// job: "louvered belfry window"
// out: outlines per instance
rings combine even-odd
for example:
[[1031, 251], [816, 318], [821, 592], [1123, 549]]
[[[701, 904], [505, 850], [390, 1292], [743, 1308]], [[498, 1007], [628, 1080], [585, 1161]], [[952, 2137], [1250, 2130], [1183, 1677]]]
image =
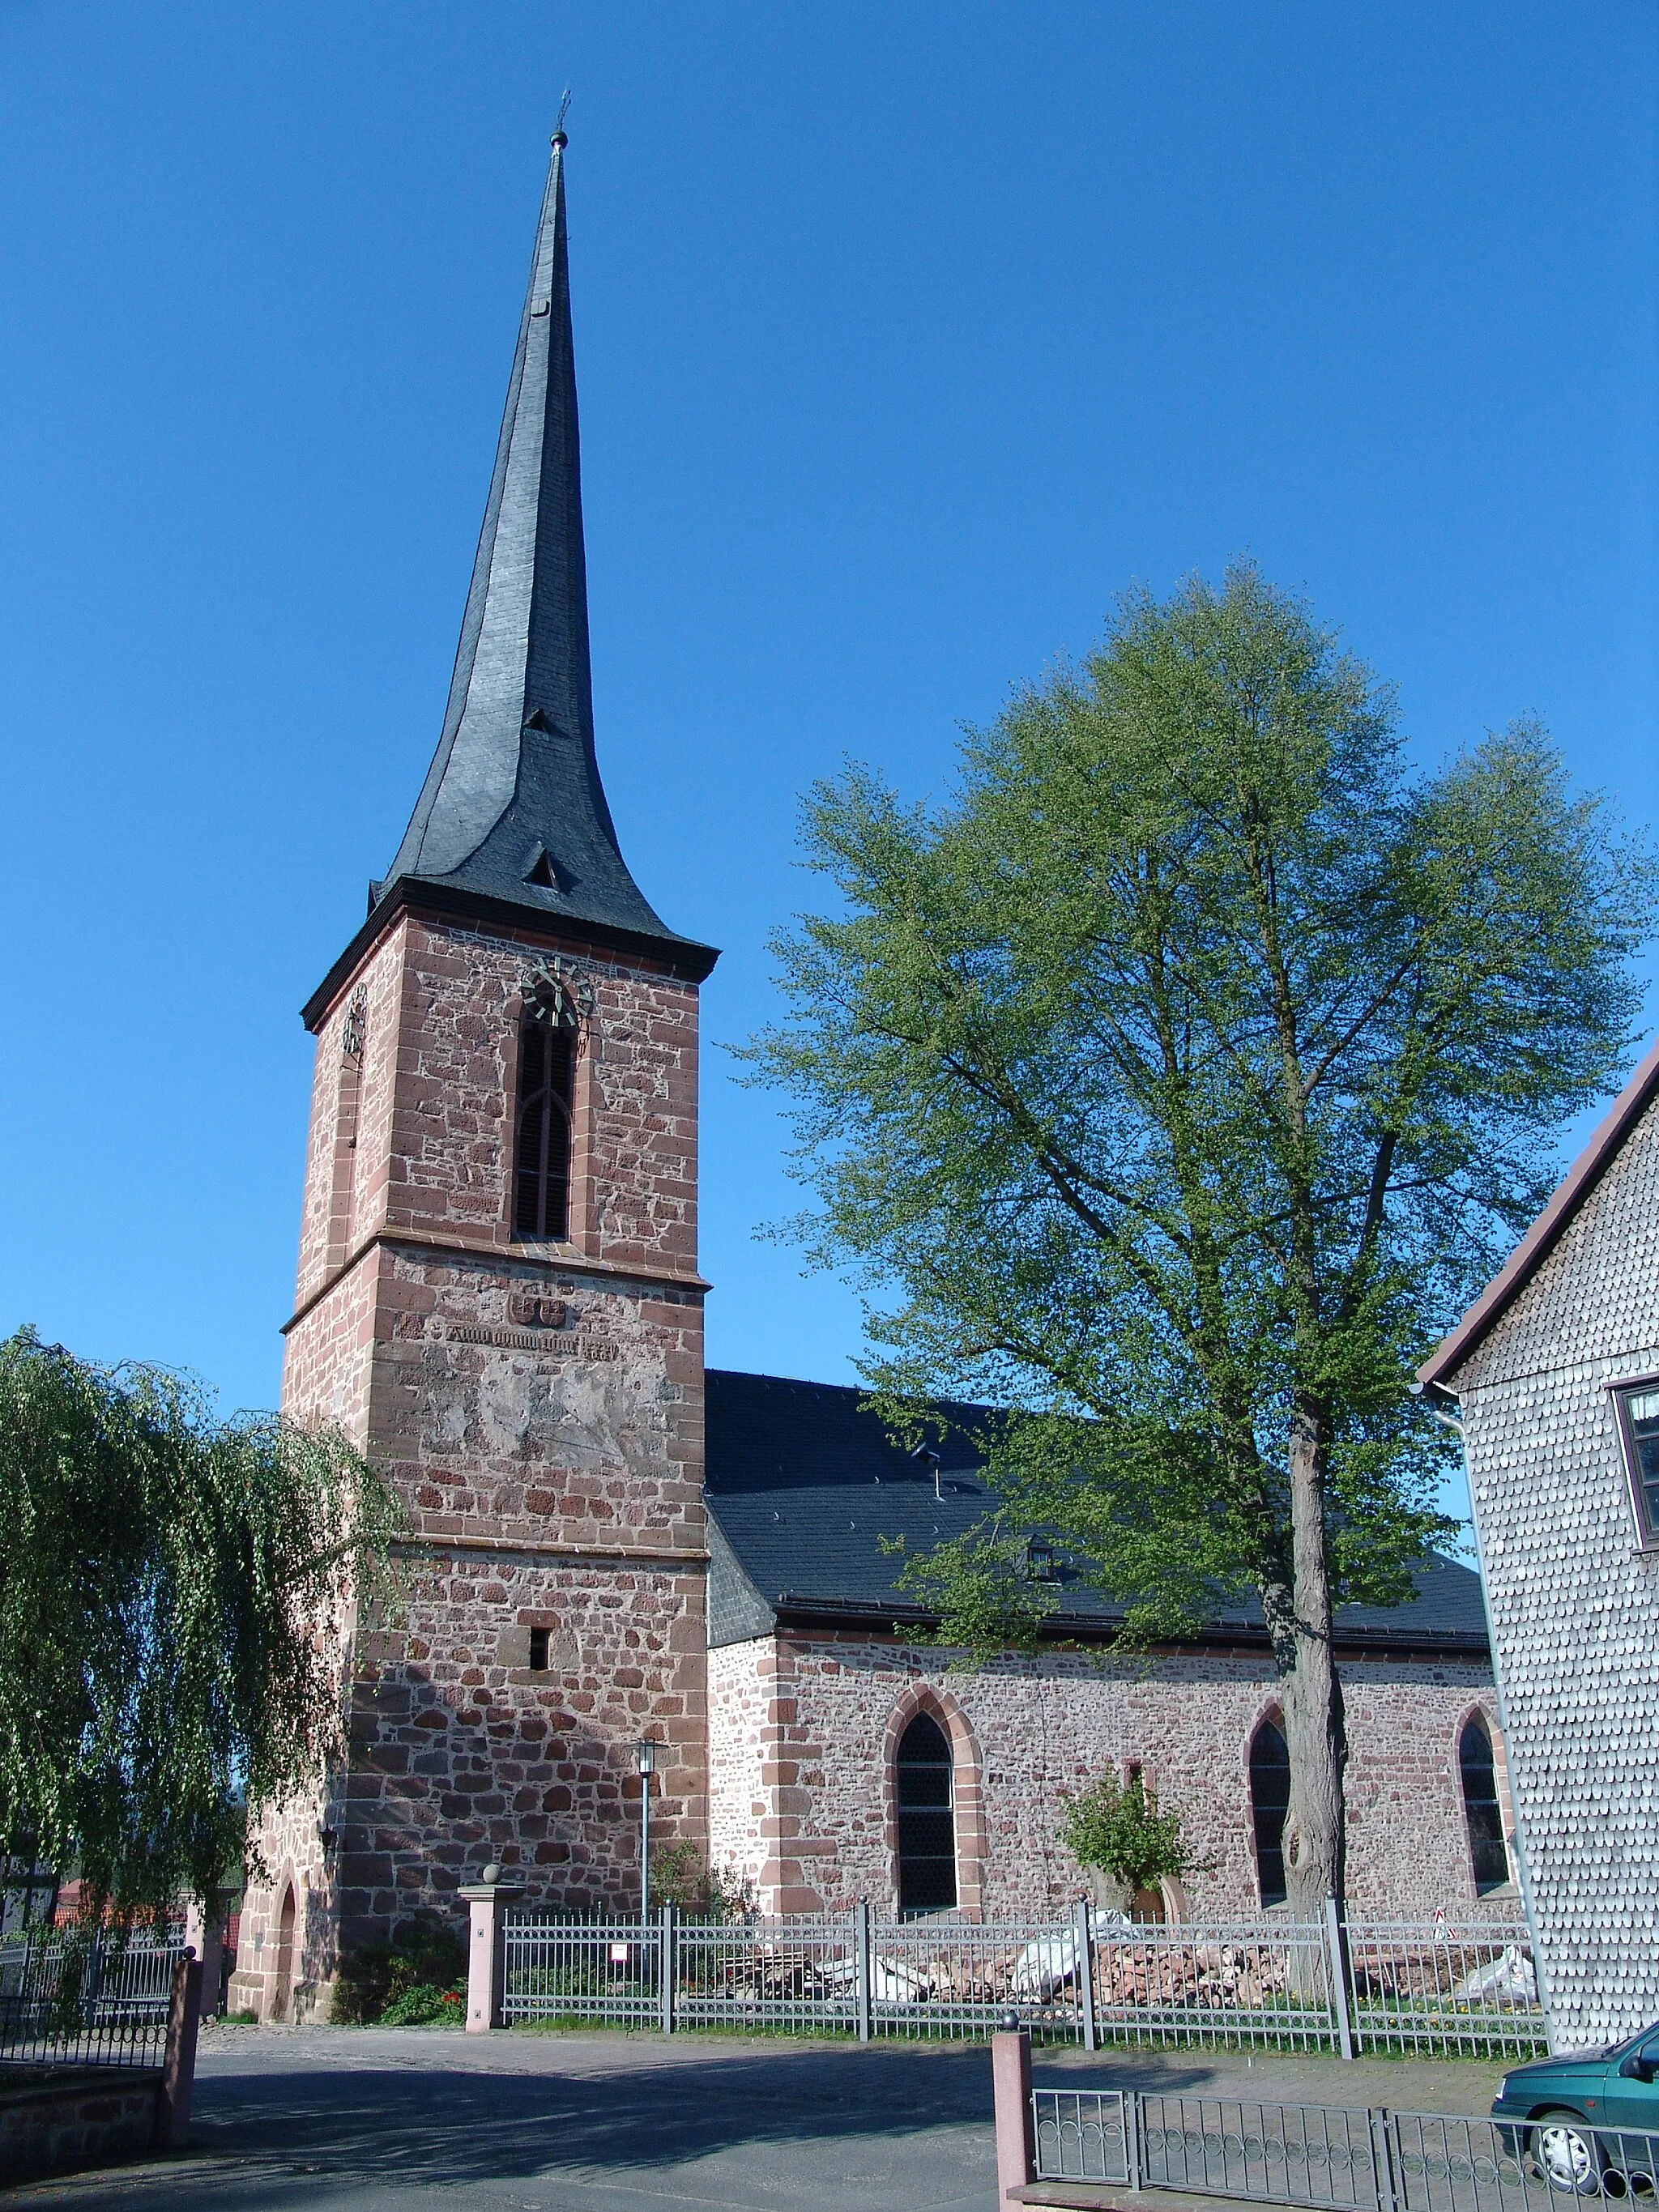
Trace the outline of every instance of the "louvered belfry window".
[[538, 1011], [526, 1013], [521, 1031], [515, 1153], [514, 1224], [518, 1237], [564, 1239], [568, 1235], [571, 1131], [576, 1033]]

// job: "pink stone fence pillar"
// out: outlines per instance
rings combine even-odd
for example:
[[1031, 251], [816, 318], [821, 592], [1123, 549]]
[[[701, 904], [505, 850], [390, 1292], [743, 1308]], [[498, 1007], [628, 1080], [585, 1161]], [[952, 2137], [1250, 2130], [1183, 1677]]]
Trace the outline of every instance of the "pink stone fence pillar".
[[203, 1966], [201, 1961], [187, 1948], [174, 1966], [161, 2084], [158, 2097], [155, 2132], [157, 2148], [180, 2150], [187, 2145], [198, 2031], [201, 2015]]
[[1029, 2032], [996, 2032], [992, 2040], [999, 2212], [1036, 2179], [1036, 2145], [1032, 2094], [1031, 2043]]
[[501, 1930], [504, 1909], [521, 1897], [522, 1890], [496, 1881], [460, 1889], [459, 1895], [469, 1905], [471, 1919], [469, 1947], [466, 2033], [485, 2033], [501, 2025], [504, 1952]]
[[216, 1900], [205, 1906], [201, 1899], [192, 1899], [187, 1904], [185, 1942], [201, 1962], [201, 2014], [204, 2019], [217, 2016], [222, 1975], [222, 1938], [224, 1915]]

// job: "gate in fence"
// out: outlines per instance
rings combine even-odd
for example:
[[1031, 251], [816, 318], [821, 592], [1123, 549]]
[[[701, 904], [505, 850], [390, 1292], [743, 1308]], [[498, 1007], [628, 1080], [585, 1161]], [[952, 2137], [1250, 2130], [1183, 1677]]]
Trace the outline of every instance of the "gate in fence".
[[1032, 2194], [1041, 2201], [1042, 2183], [1108, 2185], [1345, 2212], [1539, 2212], [1578, 2196], [1656, 2201], [1659, 2137], [1622, 2130], [1522, 2125], [1482, 2118], [1273, 2104], [1146, 2094], [1127, 2089], [1036, 2090], [1030, 2093]]
[[878, 1919], [866, 1902], [848, 1915], [716, 1923], [685, 1922], [669, 1906], [647, 1922], [504, 1914], [501, 1923], [499, 2017], [505, 2022], [605, 2021], [672, 2031], [691, 2026], [885, 2038], [981, 2039], [1013, 2014], [1041, 2039], [1083, 2044], [1221, 2042], [1242, 2047], [1529, 2056], [1548, 2049], [1528, 1932], [1523, 1925], [1339, 1923], [1334, 1905], [1322, 1926], [1273, 1920], [1164, 1927], [1108, 1919], [1079, 1903], [1073, 1917], [1056, 1923], [969, 1923], [943, 1915], [908, 1920]]

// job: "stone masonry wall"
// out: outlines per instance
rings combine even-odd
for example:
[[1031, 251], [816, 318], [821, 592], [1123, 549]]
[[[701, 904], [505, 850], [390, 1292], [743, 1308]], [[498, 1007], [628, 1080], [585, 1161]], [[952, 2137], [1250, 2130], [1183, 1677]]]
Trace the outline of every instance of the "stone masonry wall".
[[[583, 945], [404, 916], [367, 957], [320, 1025], [302, 1224], [299, 1313], [289, 1333], [283, 1406], [295, 1419], [338, 1422], [392, 1479], [409, 1508], [409, 1596], [401, 1617], [357, 1638], [348, 1767], [307, 1802], [279, 1808], [263, 1836], [270, 1879], [250, 1892], [239, 1984], [263, 2009], [274, 1989], [277, 1914], [290, 1879], [301, 1905], [295, 1981], [322, 1993], [344, 1943], [377, 1937], [417, 1906], [460, 1916], [453, 1892], [493, 1857], [550, 1905], [617, 1903], [636, 1893], [638, 1799], [631, 1745], [645, 1733], [668, 1745], [653, 1802], [653, 1837], [707, 1842], [702, 1283], [696, 1272], [697, 992], [649, 961], [620, 959]], [[511, 1236], [512, 1119], [522, 1004], [541, 961], [578, 970], [593, 997], [578, 1044], [569, 1239], [523, 1243]], [[547, 1668], [530, 1669], [532, 1631], [547, 1632]]]
[[[950, 1670], [945, 1656], [850, 1634], [763, 1638], [713, 1654], [710, 1831], [713, 1856], [757, 1881], [766, 1909], [842, 1909], [861, 1894], [886, 1907], [896, 1899], [891, 1751], [895, 1719], [925, 1701], [952, 1725], [959, 1773], [977, 1764], [971, 1844], [958, 1814], [958, 1860], [983, 1852], [982, 1912], [1018, 1917], [1063, 1905], [1080, 1887], [1078, 1869], [1055, 1834], [1063, 1794], [1138, 1761], [1164, 1807], [1181, 1811], [1198, 1853], [1216, 1864], [1185, 1885], [1193, 1917], [1259, 1911], [1248, 1787], [1248, 1742], [1276, 1697], [1270, 1663], [1255, 1653], [1159, 1659], [1146, 1667], [1062, 1653], [994, 1662], [975, 1673]], [[1364, 1660], [1343, 1662], [1349, 1724], [1350, 1896], [1360, 1911], [1399, 1917], [1519, 1911], [1513, 1893], [1476, 1902], [1458, 1776], [1457, 1746], [1462, 1723], [1477, 1705], [1498, 1733], [1490, 1671], [1476, 1662]]]
[[1650, 1104], [1529, 1285], [1450, 1382], [1461, 1397], [1467, 1459], [1509, 1737], [1510, 1764], [1556, 2047], [1580, 2047], [1612, 2042], [1659, 2015], [1659, 1553], [1641, 1550], [1607, 1381], [1659, 1372], [1659, 1106]]
[[6, 2189], [33, 2177], [105, 2165], [149, 2151], [155, 2143], [162, 2077], [159, 2069], [105, 2066], [54, 2068], [45, 2080], [0, 2081], [0, 2187]]
[[[779, 1723], [775, 1700], [780, 1656], [775, 1638], [764, 1638], [719, 1646], [708, 1654], [709, 1807], [708, 1854], [711, 1866], [751, 1881], [758, 1890], [775, 1854], [774, 1835], [768, 1824], [776, 1818], [768, 1794], [776, 1786], [769, 1769], [775, 1765]], [[775, 1910], [776, 1873], [769, 1875], [772, 1898], [766, 1909]]]
[[[296, 1304], [301, 1309], [352, 1251], [384, 1223], [390, 1170], [392, 1123], [398, 1067], [398, 1038], [405, 988], [404, 958], [410, 925], [401, 919], [368, 957], [357, 975], [338, 998], [318, 1031], [302, 1205]], [[350, 1065], [344, 1050], [349, 1016], [354, 1016], [362, 1043]], [[331, 1252], [337, 1203], [345, 1200], [339, 1241], [345, 1249]], [[355, 1095], [343, 1127], [343, 1091], [348, 1084]]]
[[[568, 1911], [629, 1904], [638, 1898], [639, 1786], [631, 1747], [647, 1733], [672, 1747], [653, 1784], [653, 1844], [687, 1835], [705, 1845], [703, 1579], [700, 1571], [601, 1564], [527, 1552], [431, 1557], [422, 1564], [402, 1626], [362, 1641], [364, 1662], [354, 1711], [341, 1905], [346, 1940], [357, 1940], [420, 1905], [455, 1911], [453, 1891], [495, 1861], [536, 1904]], [[532, 1629], [548, 1631], [548, 1666], [534, 1672], [528, 1666]]]
[[[511, 1131], [508, 1103], [514, 1094], [521, 992], [536, 960], [552, 952], [544, 940], [414, 921], [408, 923], [398, 1018], [396, 1106], [390, 1138], [386, 1225], [398, 1231], [483, 1241], [502, 1253], [536, 1249], [514, 1241], [510, 1218]], [[570, 943], [557, 956], [579, 966], [596, 995], [578, 1066], [573, 1220], [569, 1249], [612, 1269], [696, 1278], [697, 988], [668, 975]]]

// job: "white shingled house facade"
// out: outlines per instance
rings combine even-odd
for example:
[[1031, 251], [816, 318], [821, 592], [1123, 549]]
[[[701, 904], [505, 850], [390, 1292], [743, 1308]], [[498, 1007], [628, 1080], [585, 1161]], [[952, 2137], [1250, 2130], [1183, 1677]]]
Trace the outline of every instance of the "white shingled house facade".
[[1554, 2048], [1604, 2045], [1659, 2018], [1659, 1047], [1656, 1043], [1504, 1269], [1420, 1371], [1422, 1385], [1460, 1419], [1486, 1595], [1512, 1794]]

